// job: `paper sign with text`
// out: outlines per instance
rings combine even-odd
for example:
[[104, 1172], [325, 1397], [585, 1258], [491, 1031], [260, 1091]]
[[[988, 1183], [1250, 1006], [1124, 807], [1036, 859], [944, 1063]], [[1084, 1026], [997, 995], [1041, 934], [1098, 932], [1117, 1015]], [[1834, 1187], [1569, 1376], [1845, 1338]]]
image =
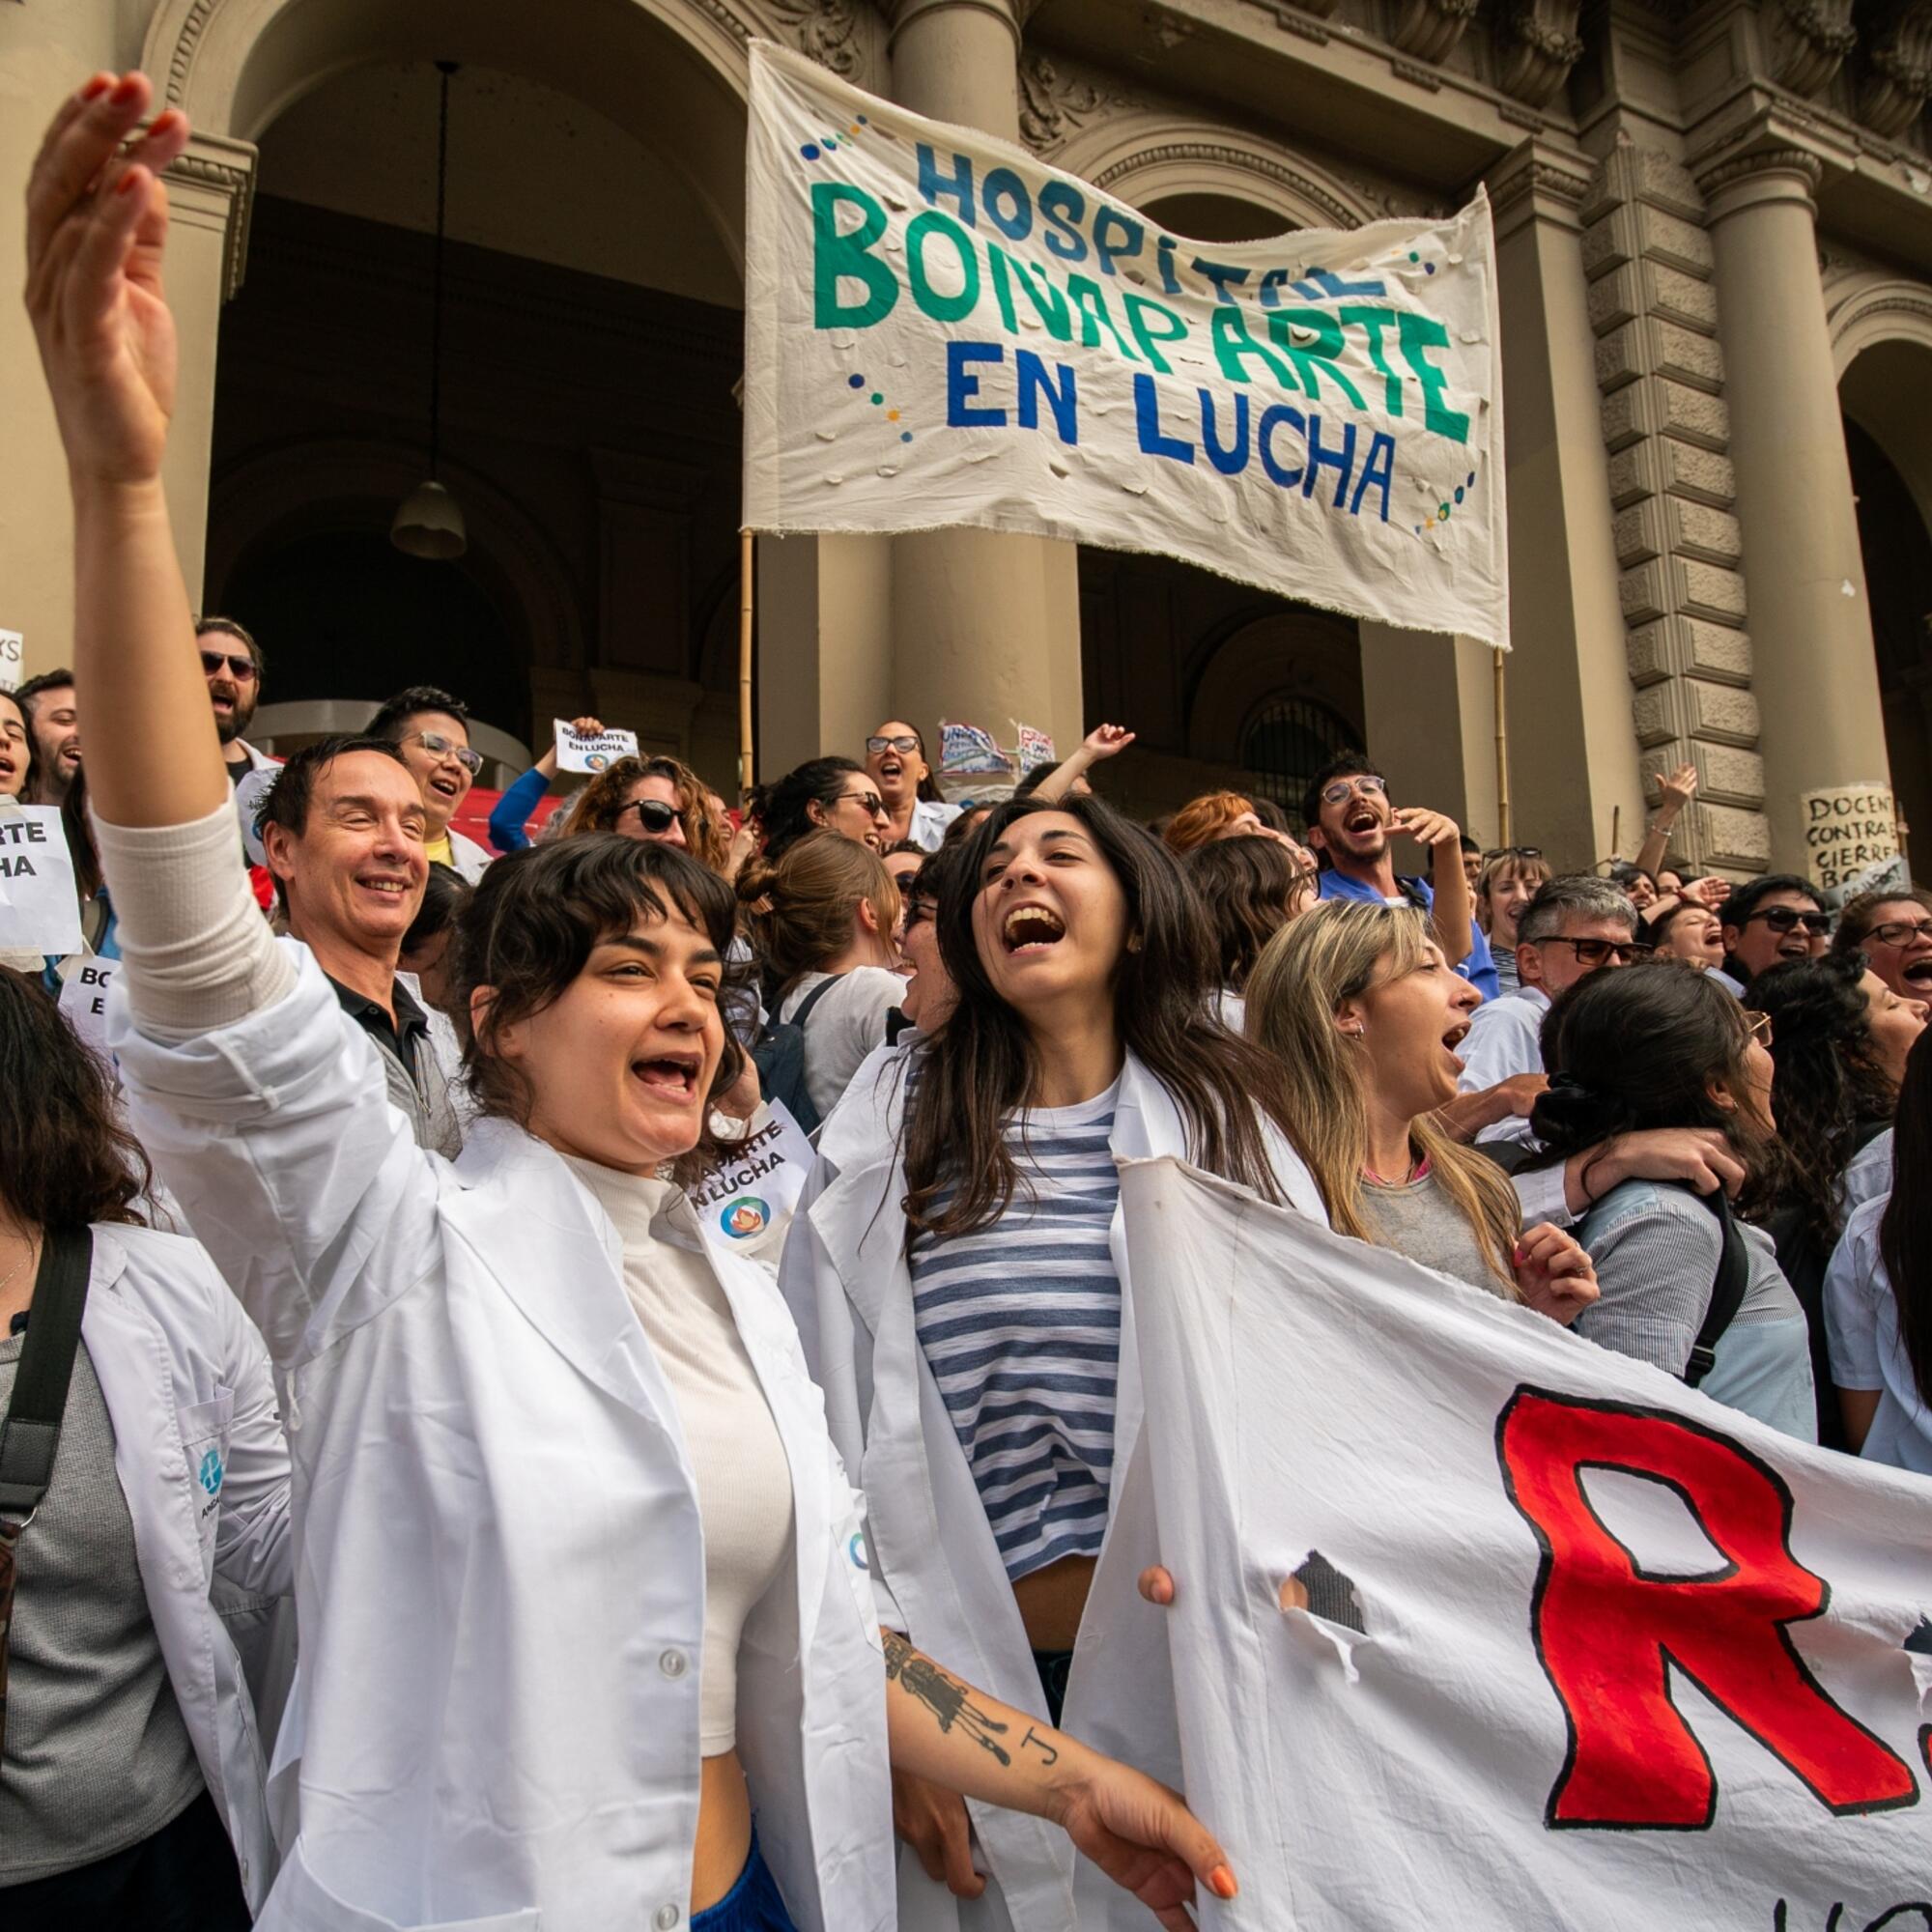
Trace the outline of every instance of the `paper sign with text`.
[[734, 1144], [726, 1157], [687, 1193], [706, 1232], [740, 1253], [775, 1262], [815, 1156], [810, 1140], [781, 1100], [766, 1100], [751, 1118], [746, 1134]]
[[748, 179], [744, 515], [753, 529], [887, 533], [967, 526], [1167, 554], [1322, 609], [1509, 645], [1496, 287], [1490, 206], [1481, 190], [1460, 213], [1226, 244], [1186, 241], [1115, 197], [991, 136], [926, 120], [846, 85], [799, 53], [753, 43]]
[[1885, 784], [1875, 781], [1805, 793], [1802, 796], [1807, 867], [1812, 884], [1828, 890], [1845, 887], [1860, 875], [1885, 865], [1898, 854], [1894, 796]]
[[567, 720], [554, 720], [556, 764], [561, 772], [595, 774], [605, 770], [621, 757], [638, 755], [639, 744], [637, 734], [631, 731], [611, 729], [595, 734], [578, 733]]
[[17, 631], [0, 629], [0, 691], [13, 693], [23, 680], [23, 660], [24, 652], [23, 634]]
[[28, 951], [62, 956], [80, 950], [82, 939], [75, 877], [58, 809], [53, 807], [0, 805], [0, 951]]
[[120, 969], [120, 960], [89, 956], [63, 961], [60, 1008], [83, 1042], [105, 1057], [109, 1054], [105, 1034], [105, 1006], [108, 989]]
[[[1241, 1893], [1203, 1914], [1215, 1932], [1330, 1932], [1330, 1928], [1564, 1928], [1564, 1932], [1862, 1932], [1924, 1925], [1931, 1869], [1932, 1481], [1795, 1440], [1544, 1318], [1169, 1160], [1123, 1163], [1122, 1196], [1144, 1415], [1140, 1437], [1176, 1597], [1156, 1634], [1162, 1670], [1136, 1672], [1108, 1742], [1133, 1761], [1133, 1703], [1153, 1707], [1170, 1670], [1187, 1802], [1225, 1846]], [[1105, 1634], [1148, 1627], [1131, 1575], [1108, 1575], [1096, 1576], [1066, 1711], [1075, 1735], [1090, 1630], [1102, 1634], [1101, 1673], [1127, 1667]]]

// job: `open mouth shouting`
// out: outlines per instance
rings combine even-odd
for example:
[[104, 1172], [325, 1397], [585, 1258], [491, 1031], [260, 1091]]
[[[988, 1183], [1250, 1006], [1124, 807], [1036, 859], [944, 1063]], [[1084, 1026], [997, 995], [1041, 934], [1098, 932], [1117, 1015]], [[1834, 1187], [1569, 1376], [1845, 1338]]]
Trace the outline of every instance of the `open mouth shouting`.
[[1022, 955], [1045, 952], [1066, 936], [1065, 923], [1058, 914], [1044, 905], [1033, 904], [1014, 907], [1008, 911], [1001, 927], [1002, 941], [1009, 955]]
[[695, 1105], [700, 1100], [699, 1083], [703, 1066], [703, 1056], [696, 1052], [671, 1052], [633, 1061], [630, 1071], [654, 1098], [679, 1106]]
[[878, 777], [881, 782], [895, 781], [904, 774], [904, 762], [898, 753], [889, 752], [881, 757], [878, 768]]
[[1343, 831], [1350, 837], [1363, 837], [1381, 829], [1383, 821], [1379, 808], [1366, 800], [1359, 799], [1350, 804], [1344, 816]]
[[427, 781], [428, 788], [440, 798], [453, 806], [461, 800], [463, 788], [459, 779], [449, 773], [439, 770], [431, 775]]
[[1901, 965], [1900, 977], [1913, 990], [1916, 996], [1932, 998], [1932, 952], [1928, 952]]
[[0, 744], [0, 794], [12, 795], [17, 791], [22, 778], [22, 762], [11, 745]]
[[1460, 1021], [1443, 1033], [1442, 1042], [1459, 1074], [1463, 1070], [1464, 1063], [1457, 1050], [1469, 1034], [1470, 1028], [1468, 1021]]

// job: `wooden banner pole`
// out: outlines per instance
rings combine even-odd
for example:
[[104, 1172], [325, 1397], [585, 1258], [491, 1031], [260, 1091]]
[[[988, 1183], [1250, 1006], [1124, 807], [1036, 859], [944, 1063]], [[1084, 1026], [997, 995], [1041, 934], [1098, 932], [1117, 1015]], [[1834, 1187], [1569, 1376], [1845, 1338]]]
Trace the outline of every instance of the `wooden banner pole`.
[[741, 803], [748, 798], [755, 782], [753, 691], [754, 536], [749, 528], [741, 530], [741, 581], [739, 656], [739, 718], [741, 748], [739, 766], [739, 787]]
[[1499, 648], [1493, 651], [1493, 696], [1497, 796], [1497, 844], [1506, 847], [1513, 842], [1512, 810], [1510, 793], [1505, 672], [1506, 652]]

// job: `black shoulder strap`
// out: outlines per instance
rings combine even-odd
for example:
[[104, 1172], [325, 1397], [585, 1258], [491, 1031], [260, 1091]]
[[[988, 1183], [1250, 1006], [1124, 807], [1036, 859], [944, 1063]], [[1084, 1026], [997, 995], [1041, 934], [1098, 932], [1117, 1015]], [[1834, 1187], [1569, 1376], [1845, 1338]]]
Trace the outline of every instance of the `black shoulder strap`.
[[26, 1336], [6, 1417], [0, 1424], [0, 1512], [21, 1517], [32, 1515], [51, 1479], [73, 1361], [78, 1348], [91, 1268], [92, 1232], [84, 1228], [49, 1233], [43, 1243]]
[[1720, 1186], [1701, 1198], [1719, 1222], [1721, 1234], [1720, 1256], [1707, 1310], [1682, 1378], [1689, 1387], [1697, 1388], [1715, 1364], [1715, 1349], [1740, 1309], [1748, 1285], [1748, 1260], [1724, 1190]]
[[844, 977], [841, 973], [827, 977], [804, 998], [791, 1015], [790, 1024], [803, 1029], [810, 1012], [821, 998], [825, 994]]

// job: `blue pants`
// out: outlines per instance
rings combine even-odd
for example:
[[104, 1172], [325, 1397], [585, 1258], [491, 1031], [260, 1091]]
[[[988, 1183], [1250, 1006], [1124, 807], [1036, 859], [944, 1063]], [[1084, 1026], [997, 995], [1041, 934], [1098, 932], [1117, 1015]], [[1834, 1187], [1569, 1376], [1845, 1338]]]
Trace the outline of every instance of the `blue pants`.
[[798, 1932], [772, 1875], [753, 1837], [745, 1866], [727, 1893], [711, 1906], [696, 1914], [690, 1921], [690, 1932]]

